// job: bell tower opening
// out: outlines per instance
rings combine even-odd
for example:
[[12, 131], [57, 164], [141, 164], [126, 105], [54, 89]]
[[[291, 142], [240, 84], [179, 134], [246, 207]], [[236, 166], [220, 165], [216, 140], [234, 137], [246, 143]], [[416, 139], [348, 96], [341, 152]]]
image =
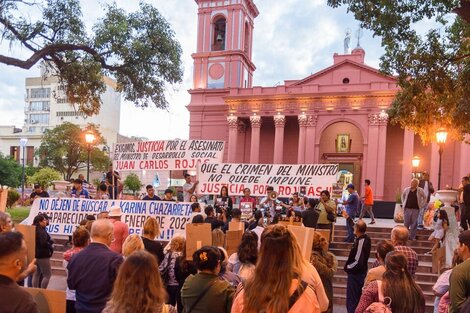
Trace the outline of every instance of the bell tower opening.
[[225, 43], [226, 37], [225, 39], [226, 29], [226, 21], [225, 17], [221, 16], [217, 16], [215, 20], [213, 26], [214, 24], [213, 31], [213, 38], [212, 51], [218, 51], [225, 50]]

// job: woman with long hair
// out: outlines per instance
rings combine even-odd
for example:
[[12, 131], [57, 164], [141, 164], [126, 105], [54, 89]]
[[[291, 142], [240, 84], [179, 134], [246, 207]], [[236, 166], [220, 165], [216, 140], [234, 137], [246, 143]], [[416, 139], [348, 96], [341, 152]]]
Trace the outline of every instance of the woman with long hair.
[[386, 271], [384, 272], [382, 280], [371, 281], [364, 289], [360, 300], [355, 312], [360, 313], [364, 312], [373, 302], [382, 302], [390, 303], [390, 307], [393, 313], [425, 313], [425, 300], [423, 292], [413, 279], [407, 268], [407, 261], [406, 256], [402, 253], [397, 251], [393, 251], [388, 253], [385, 259], [385, 265]]
[[175, 271], [176, 263], [177, 258], [182, 255], [185, 247], [185, 239], [181, 236], [174, 236], [171, 240], [169, 244], [165, 248], [165, 256], [162, 263], [160, 265], [160, 271], [169, 296], [168, 303], [172, 305], [175, 305], [180, 294], [180, 290], [178, 282]]
[[280, 225], [271, 225], [265, 229], [262, 235], [261, 243], [261, 247], [253, 279], [247, 281], [244, 287], [237, 296], [232, 307], [232, 313], [256, 313], [260, 312], [279, 313], [293, 312], [300, 313], [317, 313], [321, 312], [316, 295], [312, 287], [302, 279], [304, 269], [303, 262], [303, 258], [294, 235], [284, 226]]
[[[79, 252], [89, 244], [90, 240], [90, 234], [87, 229], [83, 226], [79, 226], [74, 232], [72, 236], [72, 241], [73, 247], [70, 249], [64, 252], [63, 257], [64, 255], [64, 260], [63, 264], [64, 268], [67, 268], [67, 263], [71, 260], [72, 256]], [[76, 313], [75, 306], [76, 298], [76, 294], [75, 290], [70, 290], [67, 286], [66, 291], [66, 313]]]
[[216, 208], [216, 212], [220, 212], [224, 209], [226, 213], [227, 219], [231, 220], [231, 214], [233, 207], [233, 203], [231, 198], [229, 195], [227, 186], [222, 186], [219, 195], [215, 196], [215, 203], [214, 207]]
[[243, 235], [239, 246], [236, 253], [233, 253], [230, 257], [228, 261], [227, 270], [228, 270], [240, 276], [244, 280], [249, 279], [254, 273], [255, 264], [256, 264], [258, 256], [258, 237], [255, 232], [250, 231], [246, 231]]
[[111, 297], [102, 313], [132, 313], [136, 312], [143, 313], [159, 313], [163, 312], [176, 313], [176, 309], [172, 306], [166, 305], [165, 302], [167, 295], [159, 274], [156, 258], [145, 250], [141, 250], [134, 253], [128, 257], [120, 267], [113, 289]]
[[33, 225], [36, 226], [36, 247], [35, 254], [37, 269], [33, 276], [32, 283], [33, 287], [47, 289], [48, 284], [52, 274], [50, 259], [53, 254], [53, 242], [50, 236], [47, 232], [46, 228], [48, 224], [48, 220], [44, 215], [40, 213], [35, 217], [33, 221]]
[[158, 222], [154, 217], [150, 217], [144, 223], [142, 239], [145, 249], [150, 253], [154, 255], [157, 259], [158, 264], [162, 263], [164, 256], [163, 248], [160, 242], [156, 241], [155, 238], [160, 235], [160, 226]]
[[332, 281], [333, 277], [336, 272], [338, 264], [336, 258], [332, 253], [328, 252], [328, 240], [317, 232], [314, 233], [313, 248], [312, 253], [310, 261], [317, 270], [319, 274], [327, 295], [329, 302], [327, 313], [333, 313], [333, 286]]
[[[188, 276], [193, 275], [197, 273], [197, 269], [196, 264], [192, 260], [188, 260], [186, 257], [185, 239], [183, 237], [183, 242], [182, 255], [177, 258], [175, 264], [175, 276], [178, 282], [178, 290], [181, 290], [185, 281]], [[177, 302], [177, 307], [178, 313], [183, 313], [183, 305], [181, 299], [181, 294], [179, 291], [176, 298]]]

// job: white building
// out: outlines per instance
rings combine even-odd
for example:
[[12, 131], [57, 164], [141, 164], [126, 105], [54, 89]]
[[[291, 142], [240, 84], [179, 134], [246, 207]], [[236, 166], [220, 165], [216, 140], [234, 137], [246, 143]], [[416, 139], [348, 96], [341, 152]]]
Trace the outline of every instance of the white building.
[[23, 156], [20, 147], [20, 139], [24, 138], [28, 139], [25, 149], [26, 163], [37, 166], [39, 161], [34, 155], [34, 151], [40, 146], [42, 134], [46, 129], [51, 129], [65, 122], [70, 122], [84, 128], [90, 123], [97, 125], [102, 135], [106, 141], [106, 145], [110, 147], [118, 141], [118, 135], [120, 124], [121, 94], [116, 91], [116, 81], [106, 77], [104, 79], [106, 90], [101, 96], [102, 103], [99, 114], [89, 117], [78, 112], [76, 107], [72, 106], [69, 102], [65, 94], [63, 86], [59, 83], [59, 79], [54, 76], [46, 76], [44, 77], [38, 77], [26, 78], [25, 85], [26, 89], [25, 100], [25, 116], [23, 129], [19, 129], [13, 126], [0, 126], [0, 153], [14, 157], [18, 161], [22, 160]]

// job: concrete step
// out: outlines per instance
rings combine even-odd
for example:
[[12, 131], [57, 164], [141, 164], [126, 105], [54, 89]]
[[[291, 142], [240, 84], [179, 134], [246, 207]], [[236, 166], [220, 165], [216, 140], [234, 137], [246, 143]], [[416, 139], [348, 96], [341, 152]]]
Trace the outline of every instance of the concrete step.
[[[428, 245], [417, 246], [413, 243], [412, 245], [407, 245], [411, 248], [417, 253], [419, 254], [423, 254], [430, 251], [433, 247], [433, 243], [425, 243]], [[351, 243], [339, 242], [333, 241], [330, 245], [330, 250], [332, 249], [349, 250], [351, 247]], [[375, 255], [377, 243], [372, 243], [372, 247], [371, 251], [373, 251]]]
[[[341, 272], [339, 269], [333, 278], [333, 283], [337, 285], [339, 285], [346, 286], [347, 282], [347, 276], [345, 272], [341, 270]], [[423, 292], [426, 291], [432, 293], [432, 288], [434, 284], [434, 282], [430, 281], [422, 281], [417, 277], [415, 281], [420, 287], [423, 291]]]
[[52, 274], [54, 275], [61, 276], [66, 276], [66, 272], [65, 268], [61, 265], [59, 266], [51, 266], [52, 270]]
[[[425, 262], [420, 260], [418, 265], [417, 272], [418, 273], [423, 273], [432, 274], [432, 263], [430, 262]], [[342, 270], [347, 260], [347, 256], [337, 256], [338, 264], [338, 269]], [[371, 268], [375, 261], [375, 258], [369, 258], [368, 266]], [[437, 274], [435, 274], [436, 276], [436, 281], [437, 279]]]
[[[423, 241], [421, 240], [419, 240], [414, 241], [409, 241], [406, 246], [409, 246], [413, 248], [425, 248], [430, 250], [433, 246], [434, 244], [435, 243], [427, 240]], [[330, 247], [333, 245], [340, 245], [338, 246], [349, 244], [344, 242], [343, 241], [347, 238], [339, 236], [334, 238], [334, 239], [331, 243]], [[390, 240], [388, 239], [377, 239], [371, 238], [371, 243], [374, 248], [380, 241], [385, 240]]]
[[[329, 251], [338, 257], [341, 256], [348, 256], [350, 252], [350, 249], [346, 250], [345, 248], [341, 249], [335, 248], [330, 248]], [[423, 262], [432, 262], [432, 255], [419, 254], [418, 252], [418, 259], [420, 263]], [[370, 258], [375, 259], [376, 253], [374, 250], [371, 250], [369, 257]]]
[[[388, 232], [377, 232], [367, 231], [367, 233], [371, 239], [384, 240], [382, 239], [390, 240], [391, 229], [389, 229]], [[347, 235], [347, 230], [339, 230], [335, 228], [335, 241], [339, 241], [340, 240], [336, 239], [338, 237], [345, 238]], [[419, 241], [428, 241], [429, 236], [433, 232], [428, 232], [430, 233], [423, 233], [417, 234], [416, 239]]]

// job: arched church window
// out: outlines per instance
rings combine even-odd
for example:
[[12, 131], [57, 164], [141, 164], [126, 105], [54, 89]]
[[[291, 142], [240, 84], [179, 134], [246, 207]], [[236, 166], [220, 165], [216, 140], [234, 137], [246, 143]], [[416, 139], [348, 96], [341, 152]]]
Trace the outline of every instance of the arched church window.
[[349, 84], [350, 81], [349, 78], [344, 78], [342, 82], [344, 83], [342, 84]]
[[213, 25], [214, 25], [213, 34], [213, 41], [212, 50], [215, 51], [225, 50], [225, 46], [226, 26], [226, 21], [225, 17], [221, 16], [216, 18]]

